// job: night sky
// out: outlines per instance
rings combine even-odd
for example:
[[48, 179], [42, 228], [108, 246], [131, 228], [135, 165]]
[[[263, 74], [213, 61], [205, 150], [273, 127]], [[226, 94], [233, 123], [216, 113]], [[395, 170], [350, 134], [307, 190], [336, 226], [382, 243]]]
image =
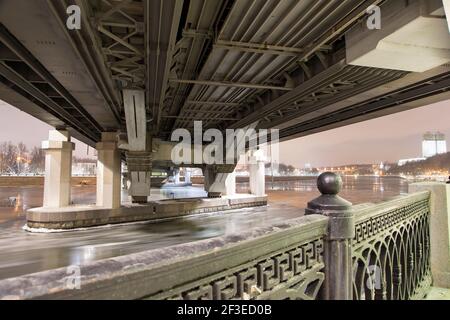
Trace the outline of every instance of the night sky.
[[[422, 134], [428, 131], [441, 131], [450, 139], [450, 101], [445, 101], [424, 107], [332, 130], [285, 142], [280, 145], [280, 161], [301, 168], [308, 162], [313, 166], [334, 166], [346, 164], [367, 163], [379, 163], [383, 161], [395, 161], [399, 159], [420, 157]], [[11, 141], [15, 143], [22, 141], [30, 147], [39, 146], [42, 140], [46, 140], [50, 126], [5, 103], [0, 101], [0, 142]], [[87, 148], [83, 143], [76, 141], [75, 155], [82, 157], [87, 156]], [[91, 148], [90, 155], [94, 153]]]

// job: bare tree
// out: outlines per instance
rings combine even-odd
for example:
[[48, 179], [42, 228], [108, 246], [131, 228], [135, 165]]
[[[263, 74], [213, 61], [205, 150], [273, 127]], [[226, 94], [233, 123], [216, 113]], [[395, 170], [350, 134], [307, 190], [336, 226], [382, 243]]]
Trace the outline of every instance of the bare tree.
[[4, 174], [17, 174], [18, 170], [18, 165], [17, 161], [18, 153], [18, 148], [10, 142], [5, 142], [0, 145], [0, 158], [1, 160], [0, 165], [1, 173]]
[[38, 147], [34, 147], [31, 152], [30, 171], [36, 174], [42, 174], [45, 170], [45, 154], [44, 150]]
[[1, 145], [0, 143], [0, 175], [6, 173], [6, 167], [5, 152], [6, 148], [5, 147], [6, 143], [2, 143]]
[[17, 155], [16, 159], [17, 163], [17, 168], [16, 173], [19, 174], [26, 173], [29, 169], [28, 165], [29, 161], [28, 156], [28, 149], [26, 145], [22, 142], [20, 142], [17, 146]]

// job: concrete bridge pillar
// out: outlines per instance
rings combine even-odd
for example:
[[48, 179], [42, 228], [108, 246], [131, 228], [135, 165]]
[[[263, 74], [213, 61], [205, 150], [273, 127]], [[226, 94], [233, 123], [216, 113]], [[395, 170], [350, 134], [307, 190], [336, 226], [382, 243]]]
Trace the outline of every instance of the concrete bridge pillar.
[[129, 191], [133, 203], [146, 203], [150, 194], [151, 185], [152, 163], [152, 143], [151, 138], [147, 133], [147, 121], [145, 99], [145, 92], [141, 90], [123, 90], [124, 101], [124, 105], [128, 136], [127, 137], [127, 145], [125, 147], [127, 151], [126, 156], [128, 170], [131, 183]]
[[235, 165], [206, 165], [204, 169], [204, 181], [205, 189], [208, 193], [208, 197], [212, 197], [213, 198], [223, 196], [230, 196], [236, 194], [236, 182], [235, 175], [234, 171]]
[[227, 175], [225, 179], [225, 195], [228, 196], [232, 196], [236, 194], [236, 173], [233, 171], [232, 173], [228, 173], [225, 175]]
[[249, 155], [249, 173], [250, 191], [252, 195], [259, 196], [265, 196], [265, 160], [263, 155], [261, 151], [257, 150], [258, 151], [251, 151]]
[[191, 169], [189, 168], [185, 168], [184, 173], [185, 171], [185, 183], [190, 184], [191, 182]]
[[51, 130], [49, 133], [49, 140], [42, 143], [42, 149], [44, 149], [46, 154], [45, 159], [44, 199], [43, 204], [44, 207], [53, 208], [65, 207], [70, 205], [70, 199], [72, 164], [72, 153], [75, 145], [70, 140], [70, 135], [68, 131], [62, 130]]
[[136, 152], [128, 152], [127, 157], [129, 176], [131, 183], [128, 192], [132, 199], [132, 203], [148, 203], [148, 197], [150, 196], [152, 161], [151, 153], [143, 152], [142, 153]]
[[121, 164], [120, 153], [117, 145], [115, 133], [102, 133], [102, 141], [96, 145], [98, 153], [97, 178], [97, 205], [103, 207], [114, 209], [121, 207]]
[[174, 172], [174, 183], [176, 184], [180, 184], [180, 169], [178, 168], [179, 169], [175, 169]]

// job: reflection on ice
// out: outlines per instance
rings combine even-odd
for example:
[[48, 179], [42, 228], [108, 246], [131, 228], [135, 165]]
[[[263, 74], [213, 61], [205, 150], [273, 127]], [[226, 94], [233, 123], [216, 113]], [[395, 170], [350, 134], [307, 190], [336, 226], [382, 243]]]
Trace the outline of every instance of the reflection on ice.
[[[71, 265], [77, 265], [96, 260], [220, 236], [246, 231], [252, 228], [274, 224], [303, 215], [305, 204], [318, 195], [315, 178], [301, 180], [271, 184], [269, 178], [267, 182], [267, 192], [269, 196], [269, 206], [250, 209], [244, 209], [221, 213], [202, 215], [169, 221], [137, 223], [118, 226], [102, 227], [72, 232], [32, 234], [23, 231], [26, 208], [42, 206], [42, 187], [24, 187], [0, 188], [0, 200], [14, 196], [18, 200], [14, 207], [0, 207], [0, 279]], [[407, 192], [407, 184], [405, 180], [385, 177], [374, 178], [359, 176], [361, 177], [344, 177], [344, 188], [340, 195], [353, 203], [380, 201]], [[172, 188], [161, 189], [152, 194], [161, 199], [172, 197], [183, 198], [191, 196], [201, 197], [206, 195], [202, 188]], [[95, 186], [73, 187], [73, 199], [76, 204], [87, 204], [95, 202]], [[239, 184], [237, 190], [242, 193], [248, 191], [248, 184]]]

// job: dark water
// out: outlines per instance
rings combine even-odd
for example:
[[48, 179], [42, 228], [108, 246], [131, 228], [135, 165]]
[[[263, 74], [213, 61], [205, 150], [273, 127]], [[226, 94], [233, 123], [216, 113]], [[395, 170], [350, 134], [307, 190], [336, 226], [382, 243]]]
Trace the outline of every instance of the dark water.
[[[237, 210], [230, 212], [205, 216], [200, 216], [162, 222], [112, 226], [73, 232], [32, 234], [22, 230], [25, 220], [25, 209], [42, 205], [42, 187], [0, 188], [0, 202], [9, 197], [16, 197], [18, 201], [14, 207], [0, 207], [0, 279], [71, 265], [75, 265], [106, 258], [122, 255], [225, 235], [276, 223], [304, 215], [305, 204], [318, 195], [315, 178], [310, 179], [276, 183], [273, 185], [267, 180], [267, 192], [269, 196], [269, 207]], [[344, 188], [340, 195], [354, 203], [382, 201], [406, 192], [408, 187], [407, 182], [401, 178], [377, 177], [344, 177]], [[72, 189], [74, 204], [90, 204], [95, 202], [95, 186], [79, 186]], [[163, 190], [158, 196], [172, 198], [203, 195], [201, 188], [181, 189]], [[247, 192], [248, 184], [237, 184], [238, 192]]]

